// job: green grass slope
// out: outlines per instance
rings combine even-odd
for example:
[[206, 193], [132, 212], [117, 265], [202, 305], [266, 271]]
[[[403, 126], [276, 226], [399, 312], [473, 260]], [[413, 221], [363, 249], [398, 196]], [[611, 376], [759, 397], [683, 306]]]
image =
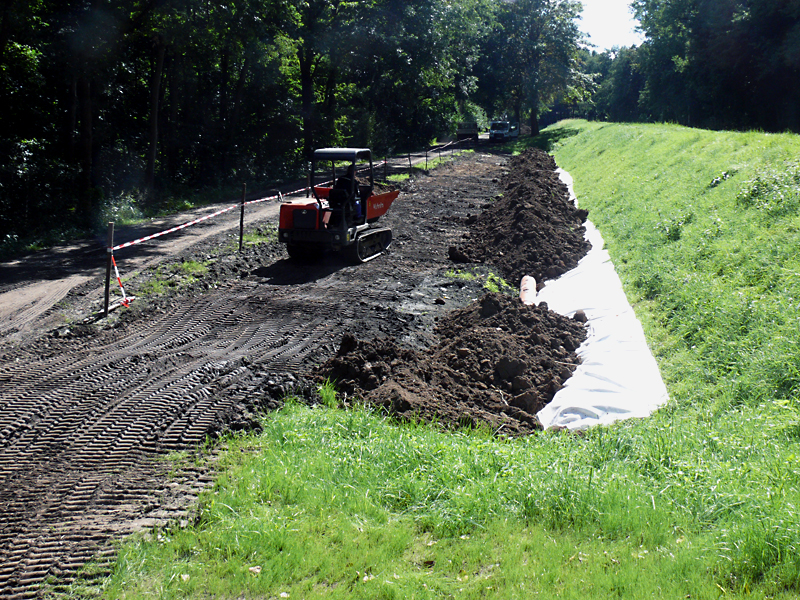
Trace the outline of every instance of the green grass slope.
[[630, 298], [653, 321], [648, 328], [671, 392], [679, 402], [696, 402], [713, 409], [784, 401], [797, 406], [800, 377], [800, 180], [800, 136], [714, 132], [664, 125], [630, 125], [566, 122], [550, 133], [560, 138], [554, 153], [560, 166], [573, 173], [577, 195], [604, 237]]
[[121, 549], [113, 577], [57, 588], [63, 596], [125, 598], [793, 598], [800, 593], [800, 401], [798, 394], [798, 196], [798, 136], [710, 132], [670, 126], [603, 124], [569, 121], [547, 129], [534, 143], [547, 146], [575, 179], [579, 201], [602, 232], [662, 370], [672, 401], [651, 418], [592, 430], [583, 435], [544, 433], [508, 441], [481, 432], [444, 433], [433, 426], [398, 425], [363, 408], [338, 409], [332, 389], [324, 389], [322, 405], [313, 408], [292, 404], [264, 419], [264, 433], [229, 440], [221, 461], [223, 471], [215, 487], [201, 499], [197, 523], [130, 540]]

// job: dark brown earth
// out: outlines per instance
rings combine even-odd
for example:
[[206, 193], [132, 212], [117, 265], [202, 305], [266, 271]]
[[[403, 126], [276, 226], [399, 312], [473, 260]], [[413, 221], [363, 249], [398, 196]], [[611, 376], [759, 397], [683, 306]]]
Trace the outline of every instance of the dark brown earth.
[[[168, 521], [187, 521], [192, 500], [211, 480], [212, 468], [190, 458], [176, 467], [161, 460], [168, 451], [200, 452], [204, 441], [226, 430], [258, 427], [258, 416], [280, 406], [287, 393], [315, 403], [319, 377], [332, 377], [351, 400], [354, 394], [402, 418], [430, 418], [451, 427], [485, 424], [500, 434], [521, 434], [538, 428], [534, 414], [563, 383], [577, 362], [574, 351], [584, 336], [582, 325], [539, 307], [524, 307], [515, 296], [488, 294], [483, 285], [490, 273], [500, 273], [515, 287], [521, 274], [541, 275], [552, 268], [566, 269], [579, 258], [580, 217], [567, 203], [566, 190], [551, 179], [548, 160], [536, 152], [516, 160], [480, 148], [428, 174], [420, 173], [407, 184], [381, 224], [392, 226], [395, 240], [387, 254], [360, 266], [333, 255], [316, 264], [294, 264], [274, 238], [275, 218], [253, 225], [274, 240], [235, 253], [236, 234], [231, 231], [210, 237], [126, 282], [126, 290], [140, 298], [108, 319], [92, 318], [85, 288], [80, 288], [47, 313], [48, 324], [61, 316], [62, 323], [45, 334], [0, 339], [0, 598], [41, 596], [40, 583], [53, 577], [56, 591], [73, 579], [80, 565], [99, 559], [94, 575], [104, 576], [114, 556], [112, 539]], [[180, 266], [191, 259], [209, 267], [205, 274], [190, 274]], [[475, 263], [452, 263], [450, 247], [456, 248]], [[162, 295], [142, 295], [154, 281], [170, 290]], [[125, 276], [126, 258], [122, 251], [116, 257]], [[519, 234], [523, 236], [516, 247], [504, 245]], [[527, 176], [515, 173], [534, 164]]]
[[489, 209], [470, 219], [471, 227], [467, 238], [460, 246], [450, 249], [450, 258], [457, 262], [488, 262], [498, 267], [505, 278], [516, 285], [526, 275], [532, 276], [539, 284], [548, 279], [553, 279], [577, 266], [578, 261], [588, 252], [590, 245], [584, 238], [585, 229], [583, 225], [589, 212], [576, 207], [568, 198], [568, 189], [555, 172], [557, 166], [552, 156], [540, 151], [530, 150], [511, 159], [508, 172], [501, 182], [503, 193]]
[[342, 390], [367, 402], [384, 408], [391, 414], [412, 420], [433, 420], [447, 427], [487, 425], [499, 433], [518, 434], [541, 428], [534, 415], [550, 401], [579, 363], [574, 351], [586, 337], [583, 325], [537, 306], [525, 306], [518, 299], [490, 292], [476, 302], [447, 315], [436, 329], [437, 344], [424, 351], [401, 346], [386, 338], [364, 342], [349, 334], [345, 335], [336, 356], [325, 363], [317, 372], [324, 378], [334, 381]]
[[[365, 340], [346, 334], [336, 356], [325, 363], [317, 372], [321, 379], [335, 381], [342, 390], [404, 418], [433, 420], [448, 427], [488, 425], [498, 432], [518, 434], [541, 428], [534, 414], [548, 404], [579, 363], [574, 351], [586, 337], [584, 326], [550, 311], [546, 307], [526, 306], [518, 299], [494, 293], [446, 315], [435, 329], [435, 340], [429, 348], [418, 350], [402, 346], [389, 338]], [[590, 248], [583, 236], [587, 211], [577, 209], [569, 199], [568, 188], [558, 179], [554, 158], [542, 151], [530, 150], [510, 160], [508, 169], [498, 181], [505, 192], [482, 206], [482, 212], [464, 219], [469, 228], [461, 245], [449, 247], [449, 258], [457, 263], [484, 262], [495, 267], [516, 287], [526, 274], [541, 282], [573, 269]]]

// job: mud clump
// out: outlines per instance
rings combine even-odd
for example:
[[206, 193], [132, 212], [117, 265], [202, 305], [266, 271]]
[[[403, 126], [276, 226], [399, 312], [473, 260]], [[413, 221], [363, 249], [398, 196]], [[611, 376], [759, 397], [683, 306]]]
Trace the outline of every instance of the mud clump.
[[318, 378], [334, 380], [341, 391], [356, 396], [401, 418], [434, 421], [450, 426], [474, 426], [482, 422], [498, 432], [513, 435], [526, 434], [541, 427], [534, 414], [549, 403], [580, 362], [574, 351], [587, 336], [583, 324], [550, 311], [544, 306], [526, 306], [518, 299], [491, 292], [466, 307], [453, 311], [444, 318], [436, 331], [440, 342], [427, 351], [414, 350], [399, 345], [391, 339], [358, 340], [351, 334], [344, 334], [338, 353], [317, 370]]
[[568, 189], [555, 172], [557, 167], [553, 158], [543, 151], [531, 148], [511, 159], [508, 173], [501, 179], [503, 194], [484, 208], [480, 215], [469, 217], [466, 222], [470, 229], [462, 244], [450, 248], [448, 253], [451, 261], [461, 263], [486, 263], [497, 267], [504, 278], [514, 285], [518, 285], [524, 275], [531, 275], [539, 282], [555, 278], [575, 267], [580, 259], [588, 252], [590, 245], [584, 238], [585, 229], [583, 225], [589, 212], [577, 208], [570, 199]]

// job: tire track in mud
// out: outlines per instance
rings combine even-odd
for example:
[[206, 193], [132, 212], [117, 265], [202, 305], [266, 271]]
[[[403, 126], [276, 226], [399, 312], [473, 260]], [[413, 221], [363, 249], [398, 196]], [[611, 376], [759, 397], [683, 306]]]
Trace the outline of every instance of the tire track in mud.
[[[115, 558], [111, 540], [161, 523], [192, 519], [186, 507], [212, 481], [210, 472], [187, 459], [179, 466], [159, 459], [170, 450], [191, 450], [224, 425], [238, 426], [252, 407], [275, 408], [289, 385], [309, 385], [302, 377], [335, 352], [344, 329], [359, 335], [382, 335], [423, 345], [427, 342], [437, 311], [446, 311], [456, 297], [468, 303], [477, 293], [466, 282], [448, 281], [443, 275], [446, 248], [457, 241], [464, 229], [459, 223], [480, 203], [497, 192], [492, 180], [502, 168], [496, 157], [475, 156], [459, 170], [463, 178], [457, 195], [448, 187], [423, 195], [424, 180], [410, 187], [387, 220], [396, 233], [396, 243], [387, 257], [355, 267], [328, 264], [300, 269], [280, 259], [284, 250], [222, 280], [222, 287], [164, 303], [155, 302], [140, 316], [84, 337], [80, 329], [71, 337], [38, 338], [24, 345], [0, 344], [0, 598], [31, 598], [43, 595], [39, 585], [52, 578], [60, 590], [76, 578], [107, 576]], [[76, 573], [88, 561], [97, 562], [88, 575]], [[446, 167], [438, 176], [452, 176]]]
[[[27, 349], [13, 348], [0, 357], [0, 547], [0, 598], [37, 597], [37, 586], [51, 576], [69, 584], [77, 569], [91, 560], [99, 560], [98, 575], [106, 573], [115, 555], [108, 544], [109, 538], [181, 516], [188, 499], [210, 483], [210, 476], [198, 469], [183, 470], [166, 488], [163, 482], [170, 465], [155, 460], [169, 450], [183, 450], [202, 442], [236, 404], [258, 389], [270, 372], [302, 374], [320, 351], [332, 352], [338, 330], [332, 325], [358, 318], [365, 304], [383, 304], [393, 292], [378, 289], [370, 292], [342, 281], [321, 281], [299, 286], [266, 286], [249, 282], [194, 298], [149, 322], [139, 322], [89, 338], [53, 339]], [[170, 494], [177, 495], [175, 511], [162, 514], [152, 508], [170, 503]]]

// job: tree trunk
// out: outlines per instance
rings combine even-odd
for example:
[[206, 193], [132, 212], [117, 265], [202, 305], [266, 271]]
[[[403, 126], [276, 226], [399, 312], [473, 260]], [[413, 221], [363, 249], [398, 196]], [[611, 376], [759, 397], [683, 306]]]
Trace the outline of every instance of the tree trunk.
[[247, 75], [250, 67], [251, 59], [251, 54], [245, 51], [245, 56], [238, 80], [232, 106], [230, 124], [228, 129], [229, 133], [229, 137], [231, 140], [237, 135], [242, 103]]
[[79, 182], [80, 194], [80, 218], [88, 222], [91, 216], [92, 203], [91, 198], [93, 183], [92, 171], [93, 165], [93, 125], [92, 121], [93, 115], [91, 93], [91, 82], [88, 74], [82, 73], [78, 81], [78, 97], [80, 108], [79, 160], [81, 169]]
[[531, 136], [539, 136], [540, 132], [537, 113], [537, 109], [532, 109], [531, 116]]
[[230, 52], [230, 48], [226, 46], [223, 50], [220, 65], [220, 83], [219, 96], [220, 100], [219, 109], [219, 118], [221, 126], [220, 132], [225, 131], [228, 118], [228, 100], [227, 95], [230, 77], [229, 72]]
[[166, 156], [167, 170], [168, 174], [171, 179], [176, 177], [179, 157], [177, 140], [178, 134], [179, 112], [179, 90], [183, 65], [180, 61], [180, 57], [173, 57], [171, 55], [169, 68], [167, 68], [169, 108], [169, 115], [167, 120], [166, 147]]
[[[245, 57], [240, 72], [230, 109], [230, 113], [226, 110], [222, 133], [224, 142], [221, 154], [221, 171], [224, 177], [227, 175], [230, 165], [230, 159], [231, 149], [234, 145], [234, 141], [239, 133], [238, 126], [240, 115], [240, 109], [244, 92], [244, 86], [250, 62], [250, 57], [249, 53], [245, 52]], [[226, 60], [224, 79], [226, 89], [230, 78], [227, 74], [228, 66]]]
[[531, 103], [531, 119], [530, 117], [531, 135], [534, 136], [538, 136], [540, 132], [538, 118], [539, 97], [538, 90], [534, 90], [532, 94]]
[[326, 83], [325, 99], [324, 104], [324, 113], [327, 126], [325, 132], [332, 139], [336, 133], [336, 111], [337, 107], [335, 94], [338, 74], [336, 66], [330, 65], [328, 69], [328, 75]]
[[72, 160], [77, 155], [75, 133], [78, 127], [78, 109], [79, 105], [78, 94], [78, 78], [77, 74], [73, 73], [70, 79], [70, 83], [68, 93], [68, 106], [64, 124], [63, 141], [63, 145], [64, 156], [68, 157]]
[[153, 189], [155, 181], [155, 168], [157, 156], [158, 144], [158, 121], [160, 90], [164, 61], [166, 50], [166, 46], [161, 39], [156, 39], [156, 52], [150, 84], [150, 111], [149, 134], [149, 144], [148, 157], [145, 175], [145, 188], [149, 191]]
[[314, 146], [314, 117], [313, 119], [314, 105], [313, 72], [313, 52], [309, 49], [301, 48], [298, 52], [298, 56], [300, 67], [301, 89], [301, 113], [303, 124], [303, 130], [304, 142], [303, 155], [306, 160], [311, 160]]

